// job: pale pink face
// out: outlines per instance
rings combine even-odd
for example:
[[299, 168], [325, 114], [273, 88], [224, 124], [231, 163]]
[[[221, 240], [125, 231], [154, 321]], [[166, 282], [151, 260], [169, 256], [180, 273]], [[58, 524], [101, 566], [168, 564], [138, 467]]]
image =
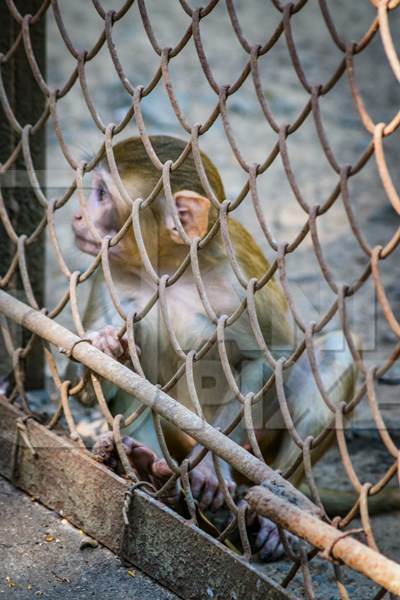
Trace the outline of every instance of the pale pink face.
[[[102, 239], [107, 235], [112, 236], [116, 234], [118, 229], [116, 218], [115, 206], [108, 188], [101, 173], [98, 172], [93, 175], [91, 192], [86, 201], [86, 208], [92, 224]], [[99, 252], [101, 245], [87, 225], [87, 224], [80, 209], [74, 215], [72, 225], [73, 231], [75, 235], [75, 243], [80, 250], [91, 255], [95, 255]]]

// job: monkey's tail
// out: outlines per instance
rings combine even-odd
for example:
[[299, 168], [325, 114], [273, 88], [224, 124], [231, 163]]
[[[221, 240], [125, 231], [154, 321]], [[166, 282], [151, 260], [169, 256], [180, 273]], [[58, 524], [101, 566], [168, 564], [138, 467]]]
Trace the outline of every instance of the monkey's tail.
[[[358, 497], [357, 493], [352, 491], [335, 490], [328, 488], [319, 488], [319, 492], [322, 503], [329, 517], [340, 516], [346, 516], [357, 501]], [[400, 488], [386, 488], [376, 495], [368, 498], [368, 506], [370, 514], [378, 514], [396, 511], [400, 511]], [[302, 485], [301, 490], [304, 494], [310, 497], [309, 489], [306, 485]]]

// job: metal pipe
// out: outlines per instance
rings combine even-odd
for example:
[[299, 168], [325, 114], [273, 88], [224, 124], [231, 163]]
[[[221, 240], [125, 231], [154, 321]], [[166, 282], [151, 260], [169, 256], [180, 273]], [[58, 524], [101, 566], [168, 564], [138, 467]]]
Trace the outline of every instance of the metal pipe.
[[400, 595], [400, 565], [389, 559], [347, 534], [316, 518], [288, 502], [283, 508], [281, 500], [263, 486], [256, 486], [247, 491], [246, 500], [252, 509], [259, 514], [271, 519], [323, 551], [325, 558], [332, 560], [340, 560], [351, 568], [363, 574], [397, 596]]

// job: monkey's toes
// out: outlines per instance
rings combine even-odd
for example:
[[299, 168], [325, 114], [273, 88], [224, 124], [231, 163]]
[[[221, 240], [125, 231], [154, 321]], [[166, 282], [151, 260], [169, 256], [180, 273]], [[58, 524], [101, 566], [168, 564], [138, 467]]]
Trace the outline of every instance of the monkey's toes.
[[169, 478], [173, 473], [165, 460], [158, 457], [155, 452], [148, 447], [139, 442], [132, 437], [124, 436], [123, 440], [123, 444], [131, 464], [133, 467], [144, 480], [149, 480], [159, 486]]
[[97, 460], [115, 470], [117, 466], [118, 458], [115, 446], [112, 432], [107, 432], [102, 434], [95, 443], [92, 449], [92, 453]]
[[166, 480], [173, 475], [173, 472], [169, 466], [165, 459], [158, 459], [153, 462], [152, 467], [152, 473], [157, 479], [162, 480]]
[[[200, 464], [190, 472], [191, 489], [193, 497], [199, 501], [199, 508], [202, 510], [210, 510], [214, 512], [221, 508], [225, 500], [223, 489], [219, 482], [214, 469], [212, 466]], [[226, 479], [226, 484], [230, 493], [233, 494], [237, 485], [230, 479]]]
[[[256, 513], [250, 513], [251, 527], [253, 530], [253, 535], [255, 535], [254, 548], [258, 553], [260, 560], [267, 562], [277, 561], [285, 555], [285, 550], [283, 546], [277, 525], [269, 519], [255, 514]], [[294, 547], [298, 539], [292, 534], [286, 532], [286, 538], [289, 545]]]

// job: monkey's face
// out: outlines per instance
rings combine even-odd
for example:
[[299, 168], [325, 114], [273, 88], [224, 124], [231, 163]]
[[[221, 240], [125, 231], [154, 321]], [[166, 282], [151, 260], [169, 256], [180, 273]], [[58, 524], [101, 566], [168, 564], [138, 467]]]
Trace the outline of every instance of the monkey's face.
[[[84, 216], [82, 211], [78, 210], [74, 215], [72, 226], [75, 236], [75, 241], [78, 248], [82, 251], [91, 255], [97, 255], [101, 247], [101, 239], [107, 236], [114, 236], [118, 230], [117, 216], [115, 208], [115, 203], [110, 192], [105, 179], [101, 172], [95, 172], [92, 181], [92, 189], [86, 201], [86, 208], [87, 216], [91, 224], [90, 227]], [[117, 246], [109, 250], [111, 254], [116, 252]], [[99, 237], [95, 236], [94, 228]]]
[[[205, 197], [192, 190], [183, 189], [174, 193], [173, 198], [176, 214], [186, 235], [186, 240], [182, 239], [173, 216], [173, 210], [162, 192], [153, 204], [143, 208], [140, 212], [140, 234], [150, 261], [162, 269], [174, 269], [187, 251], [187, 238], [204, 237], [210, 225], [210, 201]], [[114, 237], [130, 214], [131, 209], [119, 193], [108, 171], [100, 169], [93, 174], [91, 192], [86, 198], [84, 209], [76, 212], [72, 223], [76, 246], [85, 253], [96, 256], [101, 248], [101, 241], [105, 236]], [[109, 258], [125, 267], [139, 268], [142, 262], [133, 228], [128, 228], [118, 244], [108, 247]], [[124, 179], [123, 183], [132, 198], [145, 198], [150, 192], [152, 188], [147, 189], [147, 184], [134, 176]]]

